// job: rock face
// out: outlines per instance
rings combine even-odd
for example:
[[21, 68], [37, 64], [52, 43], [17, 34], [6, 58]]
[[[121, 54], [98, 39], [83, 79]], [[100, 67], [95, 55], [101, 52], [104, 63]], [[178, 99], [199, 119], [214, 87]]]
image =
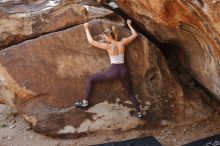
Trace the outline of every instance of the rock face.
[[[109, 58], [105, 51], [93, 47], [88, 43], [83, 25], [78, 25], [64, 30], [46, 34], [32, 40], [28, 40], [0, 51], [0, 101], [9, 105], [14, 108], [28, 120], [32, 125], [35, 131], [51, 136], [67, 138], [74, 138], [91, 134], [101, 134], [104, 132], [118, 132], [130, 130], [141, 126], [145, 128], [152, 123], [165, 125], [173, 122], [182, 123], [205, 118], [210, 115], [211, 111], [209, 107], [203, 100], [208, 97], [204, 94], [188, 87], [182, 86], [169, 69], [165, 60], [161, 52], [151, 43], [146, 38], [141, 35], [127, 47], [126, 60], [130, 73], [131, 80], [133, 84], [133, 89], [138, 98], [142, 110], [145, 116], [145, 120], [138, 120], [130, 111], [134, 110], [119, 81], [107, 82], [96, 84], [92, 97], [91, 107], [86, 110], [75, 108], [72, 103], [84, 95], [85, 82], [88, 76], [97, 72], [106, 70], [109, 66]], [[90, 21], [90, 30], [93, 34], [93, 38], [100, 42], [99, 34], [102, 34], [105, 28], [114, 25], [119, 33], [119, 39], [130, 35], [130, 31], [124, 27], [124, 21], [115, 15], [115, 17], [98, 19]], [[62, 13], [64, 16], [69, 14]]]
[[[13, 106], [28, 120], [32, 123], [35, 130], [53, 136], [62, 136], [73, 137], [80, 134], [102, 130], [116, 130], [120, 129], [122, 131], [134, 128], [141, 125], [145, 125], [146, 121], [141, 121], [130, 115], [132, 108], [130, 101], [125, 94], [120, 82], [119, 81], [97, 84], [92, 99], [92, 107], [85, 111], [72, 106], [73, 102], [83, 96], [86, 79], [90, 74], [105, 70], [109, 66], [107, 53], [88, 44], [83, 27], [81, 25], [66, 30], [42, 36], [36, 39], [28, 41], [6, 49], [0, 52], [0, 61], [3, 67], [0, 72], [7, 74], [2, 76], [6, 78], [1, 80], [3, 85], [2, 90], [7, 96], [3, 96], [3, 101], [8, 97], [6, 101], [12, 101]], [[163, 120], [192, 120], [193, 113], [201, 110], [197, 116], [193, 118], [204, 118], [210, 111], [203, 105], [201, 101], [202, 96], [195, 92], [196, 96], [189, 101], [184, 102], [185, 97], [183, 88], [172, 76], [160, 51], [140, 35], [127, 49], [126, 59], [130, 69], [134, 90], [138, 96], [142, 109], [148, 118], [155, 122]], [[100, 20], [92, 21], [90, 31], [96, 36], [102, 33], [105, 27], [111, 24], [108, 20]], [[17, 88], [25, 90], [24, 92], [28, 95], [33, 94], [31, 98], [17, 94], [13, 96], [13, 92], [19, 91]], [[129, 31], [121, 26], [117, 26], [120, 31], [120, 36], [125, 36], [129, 35]], [[16, 90], [7, 84], [8, 82], [15, 86]], [[186, 117], [177, 115], [182, 112]], [[189, 104], [194, 103], [194, 108]]]
[[157, 0], [153, 1], [149, 0], [114, 0], [124, 12], [138, 22], [145, 30], [149, 32], [160, 41], [166, 43], [172, 43], [178, 45], [179, 49], [176, 53], [179, 59], [186, 69], [193, 75], [195, 79], [199, 82], [207, 89], [220, 101], [220, 90], [219, 61], [220, 57], [219, 53], [220, 49], [220, 39], [219, 41], [220, 29], [219, 25], [220, 19], [220, 2], [217, 0], [164, 0]]
[[98, 18], [102, 18], [104, 17], [113, 15], [113, 12], [109, 10], [92, 6], [83, 5], [76, 2], [60, 1], [61, 0], [54, 1], [42, 0], [44, 1], [28, 2], [20, 2], [18, 1], [1, 3], [0, 8], [0, 49], [13, 44], [32, 38], [37, 37], [43, 34], [60, 30], [83, 23], [92, 19]]

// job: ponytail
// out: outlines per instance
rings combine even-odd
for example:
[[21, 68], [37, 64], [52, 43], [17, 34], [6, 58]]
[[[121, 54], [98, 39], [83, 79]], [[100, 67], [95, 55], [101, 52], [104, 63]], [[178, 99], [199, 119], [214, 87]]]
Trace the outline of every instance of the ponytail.
[[115, 26], [112, 26], [112, 31], [114, 35], [115, 40], [118, 40], [118, 33]]
[[108, 35], [106, 36], [110, 36], [114, 39], [117, 40], [118, 38], [118, 34], [116, 30], [115, 26], [111, 26], [113, 27], [107, 28], [104, 32], [104, 34]]

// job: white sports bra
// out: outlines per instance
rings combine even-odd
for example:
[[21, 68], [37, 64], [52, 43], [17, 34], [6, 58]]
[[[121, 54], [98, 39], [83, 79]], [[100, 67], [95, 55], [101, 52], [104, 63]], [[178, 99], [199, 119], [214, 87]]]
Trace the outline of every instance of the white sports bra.
[[111, 64], [123, 64], [124, 62], [124, 54], [125, 53], [113, 56], [109, 56], [110, 58]]

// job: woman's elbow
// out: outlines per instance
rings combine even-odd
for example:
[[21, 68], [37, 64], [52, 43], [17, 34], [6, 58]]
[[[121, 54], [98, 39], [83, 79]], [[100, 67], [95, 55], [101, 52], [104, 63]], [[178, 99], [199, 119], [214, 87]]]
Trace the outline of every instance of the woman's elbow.
[[131, 36], [132, 40], [133, 40], [137, 38], [138, 34], [136, 33], [132, 34], [132, 38]]
[[88, 42], [91, 44], [93, 44], [93, 40], [89, 39], [88, 38]]
[[97, 45], [95, 41], [94, 40], [90, 40], [89, 43], [93, 46], [97, 47]]
[[136, 38], [138, 35], [136, 31], [134, 34], [134, 38]]

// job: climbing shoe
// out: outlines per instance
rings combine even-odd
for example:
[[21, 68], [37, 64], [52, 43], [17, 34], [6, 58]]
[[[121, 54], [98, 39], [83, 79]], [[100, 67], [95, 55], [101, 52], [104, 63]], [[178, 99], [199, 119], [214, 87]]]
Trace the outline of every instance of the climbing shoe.
[[86, 100], [81, 100], [83, 101], [79, 101], [75, 102], [75, 106], [77, 107], [81, 107], [84, 108], [88, 107], [88, 101]]
[[143, 115], [141, 112], [137, 112], [137, 118], [142, 119], [143, 119], [144, 116]]

